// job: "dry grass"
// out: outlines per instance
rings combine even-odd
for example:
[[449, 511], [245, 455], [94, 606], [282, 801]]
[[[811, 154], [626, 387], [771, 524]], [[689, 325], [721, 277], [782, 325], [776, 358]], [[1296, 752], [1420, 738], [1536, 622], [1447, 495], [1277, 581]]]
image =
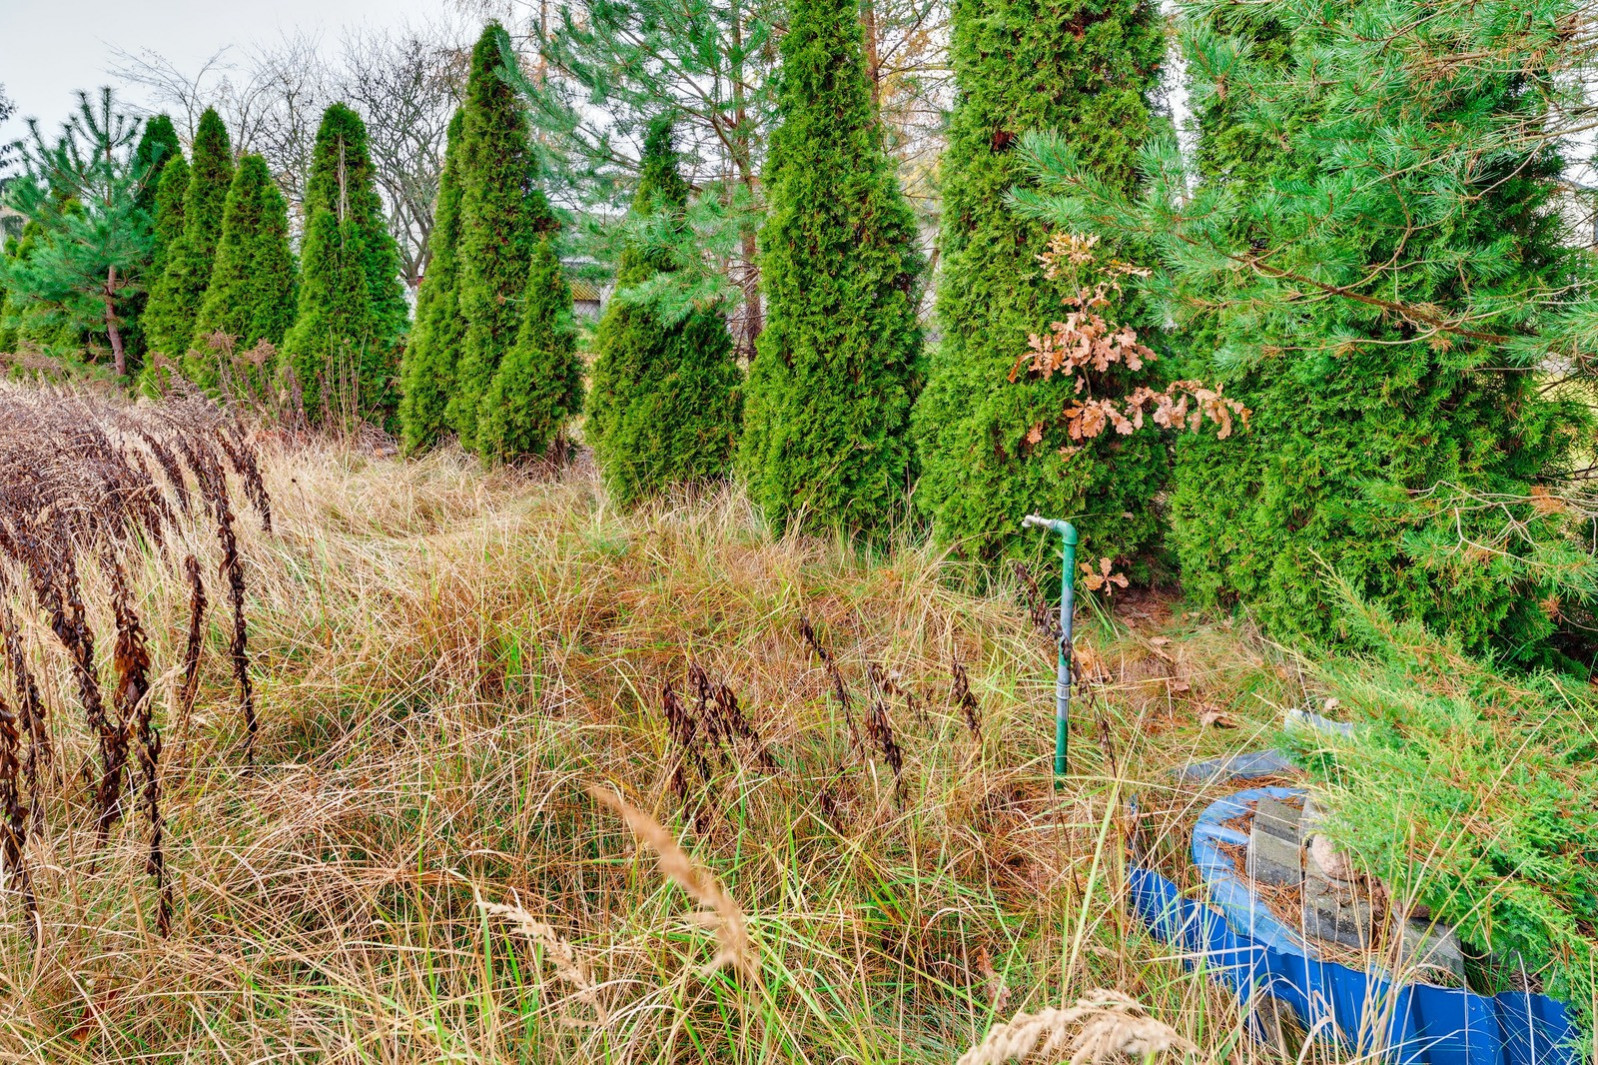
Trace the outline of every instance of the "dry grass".
[[[169, 737], [159, 773], [173, 927], [163, 938], [146, 876], [146, 835], [122, 823], [97, 847], [94, 817], [56, 814], [26, 840], [39, 933], [32, 941], [20, 919], [0, 922], [0, 1057], [47, 1062], [952, 1062], [1007, 1016], [1062, 1008], [1094, 988], [1115, 987], [1211, 1060], [1260, 1058], [1231, 1002], [1142, 932], [1123, 897], [1123, 800], [1135, 789], [1145, 812], [1141, 832], [1157, 858], [1184, 849], [1183, 820], [1210, 796], [1171, 788], [1169, 766], [1260, 740], [1278, 708], [1301, 697], [1294, 671], [1241, 633], [1140, 600], [1083, 627], [1098, 689], [1083, 701], [1070, 787], [1056, 793], [1049, 778], [1054, 650], [1007, 587], [972, 594], [953, 565], [914, 542], [872, 559], [831, 542], [768, 536], [738, 493], [672, 501], [629, 516], [612, 511], [590, 470], [541, 480], [479, 468], [449, 451], [409, 463], [337, 449], [267, 446], [260, 460], [275, 531], [237, 522], [257, 729], [249, 772], [227, 621], [205, 623], [192, 687], [187, 668], [196, 585], [157, 550], [128, 563], [128, 588], [148, 642], [151, 726]], [[24, 639], [45, 702], [75, 706], [72, 663], [30, 620]], [[702, 758], [676, 794], [677, 740], [660, 706], [664, 685], [684, 693]], [[57, 750], [92, 750], [81, 713], [48, 718]], [[107, 583], [89, 573], [90, 616], [114, 632]], [[1224, 734], [1197, 724], [1199, 702], [1224, 707], [1242, 726]], [[197, 514], [177, 522], [176, 544], [217, 543]], [[685, 920], [679, 887], [708, 917]]]

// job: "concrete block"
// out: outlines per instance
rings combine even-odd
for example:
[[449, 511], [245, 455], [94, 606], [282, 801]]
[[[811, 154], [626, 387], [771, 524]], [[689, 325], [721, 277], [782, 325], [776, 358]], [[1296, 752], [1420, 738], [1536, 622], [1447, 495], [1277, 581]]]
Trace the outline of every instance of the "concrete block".
[[1259, 883], [1278, 886], [1298, 887], [1302, 879], [1301, 854], [1296, 838], [1289, 839], [1261, 829], [1256, 817], [1256, 826], [1250, 837], [1247, 853], [1247, 871], [1249, 878]]
[[1258, 833], [1263, 832], [1284, 839], [1292, 841], [1296, 847], [1299, 841], [1299, 831], [1302, 809], [1287, 804], [1266, 795], [1257, 802], [1252, 825], [1253, 832]]
[[1420, 980], [1452, 986], [1462, 986], [1465, 980], [1465, 958], [1463, 946], [1457, 935], [1446, 926], [1415, 918], [1411, 918], [1400, 925], [1402, 932], [1398, 971], [1402, 973], [1413, 971]]

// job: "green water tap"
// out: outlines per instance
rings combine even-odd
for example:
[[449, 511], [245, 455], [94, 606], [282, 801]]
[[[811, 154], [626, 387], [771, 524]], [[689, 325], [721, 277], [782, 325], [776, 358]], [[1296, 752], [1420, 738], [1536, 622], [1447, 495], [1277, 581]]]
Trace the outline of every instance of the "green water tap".
[[1062, 545], [1062, 578], [1060, 602], [1060, 622], [1061, 636], [1057, 669], [1054, 773], [1056, 786], [1060, 787], [1067, 772], [1068, 728], [1072, 675], [1072, 642], [1074, 607], [1074, 586], [1075, 558], [1079, 532], [1067, 521], [1045, 518], [1035, 514], [1023, 518], [1023, 527], [1044, 529], [1060, 536]]

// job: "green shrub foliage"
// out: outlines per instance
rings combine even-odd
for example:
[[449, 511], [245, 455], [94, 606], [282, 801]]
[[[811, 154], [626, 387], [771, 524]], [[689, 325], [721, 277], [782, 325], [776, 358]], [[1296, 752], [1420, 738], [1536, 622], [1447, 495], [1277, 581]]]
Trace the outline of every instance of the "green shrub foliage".
[[1539, 673], [1504, 674], [1460, 652], [1457, 642], [1436, 637], [1416, 622], [1396, 623], [1386, 611], [1358, 602], [1341, 613], [1359, 654], [1319, 654], [1314, 679], [1356, 727], [1351, 736], [1294, 729], [1284, 737], [1330, 807], [1329, 834], [1379, 879], [1392, 898], [1423, 906], [1487, 960], [1474, 967], [1476, 990], [1497, 993], [1523, 986], [1522, 966], [1551, 994], [1569, 1003], [1590, 1036], [1598, 957], [1598, 817], [1592, 798], [1598, 791], [1598, 705], [1586, 680]]
[[459, 108], [451, 119], [432, 232], [429, 236], [429, 260], [418, 294], [415, 321], [404, 356], [399, 413], [404, 444], [408, 451], [433, 445], [448, 428], [446, 410], [453, 387], [457, 362], [466, 327], [459, 305], [459, 250], [461, 187], [461, 146], [464, 122], [463, 112]]
[[185, 201], [191, 178], [189, 165], [182, 155], [178, 155], [164, 165], [154, 201], [152, 220], [153, 241], [149, 272], [152, 282], [162, 277], [171, 251], [181, 237], [185, 227]]
[[[1035, 551], [1039, 538], [1021, 533], [1020, 520], [1030, 511], [1073, 520], [1083, 534], [1083, 553], [1136, 559], [1154, 549], [1162, 530], [1152, 500], [1167, 475], [1167, 445], [1157, 433], [1107, 434], [1072, 452], [1061, 413], [1074, 399], [1070, 376], [1007, 378], [1029, 339], [1063, 316], [1064, 283], [1047, 280], [1038, 259], [1050, 235], [1044, 222], [1019, 216], [1005, 200], [1010, 189], [1026, 177], [1017, 138], [1031, 130], [1058, 129], [1102, 179], [1126, 190], [1136, 185], [1136, 153], [1151, 129], [1150, 99], [1166, 43], [1157, 5], [1141, 0], [1075, 0], [1062, 6], [1031, 0], [955, 0], [950, 57], [958, 89], [942, 166], [941, 269], [935, 309], [941, 337], [930, 357], [927, 384], [915, 411], [915, 436], [922, 472], [914, 497], [940, 539], [979, 559]], [[1116, 392], [1151, 379], [1159, 367], [1153, 363], [1129, 380], [1124, 372], [1112, 380]], [[1142, 326], [1126, 307], [1116, 307], [1116, 319]]]
[[[668, 325], [652, 305], [626, 300], [627, 290], [676, 267], [669, 252], [638, 247], [636, 240], [623, 249], [616, 278], [617, 292], [607, 306], [593, 338], [595, 355], [584, 436], [593, 448], [612, 498], [623, 507], [675, 484], [701, 482], [725, 476], [732, 461], [740, 416], [739, 373], [725, 319], [718, 311], [695, 309]], [[662, 119], [651, 124], [646, 141], [633, 209], [634, 222], [661, 221], [677, 235], [690, 193], [678, 170], [670, 120]]]
[[582, 366], [576, 352], [576, 332], [572, 318], [572, 295], [561, 269], [552, 226], [535, 246], [520, 304], [522, 316], [515, 344], [501, 360], [480, 403], [477, 450], [490, 461], [512, 461], [525, 458], [563, 457], [565, 424], [582, 406]]
[[458, 303], [465, 327], [447, 412], [449, 423], [467, 449], [478, 449], [478, 417], [502, 359], [517, 342], [523, 321], [522, 296], [529, 283], [529, 263], [552, 214], [542, 193], [533, 185], [536, 169], [527, 126], [516, 92], [499, 74], [509, 48], [507, 34], [497, 23], [490, 23], [473, 49], [466, 93], [459, 160], [461, 172]]
[[341, 223], [333, 210], [323, 207], [309, 219], [303, 245], [295, 321], [286, 336], [279, 361], [290, 373], [288, 384], [312, 424], [348, 427], [371, 416], [375, 407], [366, 400], [363, 385], [380, 380], [388, 361], [388, 351], [372, 343], [372, 307], [363, 258], [360, 232], [349, 218]]
[[295, 265], [288, 237], [287, 206], [262, 156], [252, 154], [242, 157], [228, 196], [213, 275], [197, 319], [186, 376], [206, 387], [218, 385], [218, 359], [209, 339], [219, 332], [233, 338], [238, 350], [251, 349], [264, 340], [274, 347], [281, 345], [295, 315], [294, 286]]
[[167, 115], [161, 114], [152, 117], [146, 121], [134, 154], [134, 172], [140, 183], [140, 189], [137, 201], [139, 208], [153, 217], [156, 209], [158, 189], [165, 168], [174, 161], [182, 158], [181, 145], [171, 119]]
[[18, 343], [17, 310], [12, 299], [8, 293], [5, 279], [7, 272], [21, 252], [21, 241], [15, 237], [6, 239], [3, 249], [0, 249], [0, 353], [15, 353]]
[[149, 300], [143, 318], [143, 332], [148, 350], [179, 359], [185, 354], [194, 331], [194, 323], [211, 278], [227, 197], [233, 174], [233, 154], [224, 123], [213, 109], [206, 109], [199, 122], [191, 149], [190, 175], [183, 202], [183, 233], [167, 247], [161, 277], [151, 286]]
[[164, 270], [167, 246], [181, 227], [181, 212], [175, 229], [169, 225], [164, 232], [159, 224], [160, 212], [160, 189], [166, 170], [174, 163], [182, 163], [183, 188], [178, 190], [179, 201], [186, 188], [188, 174], [175, 128], [167, 115], [156, 115], [146, 121], [134, 155], [134, 172], [141, 184], [135, 201], [143, 217], [141, 223], [151, 228], [150, 255], [141, 272], [139, 287], [123, 300], [124, 333], [130, 365], [135, 372], [141, 367], [146, 346], [142, 319], [148, 304], [149, 290]]
[[780, 126], [773, 136], [768, 171], [770, 211], [760, 239], [768, 318], [747, 383], [746, 423], [739, 454], [753, 497], [777, 524], [797, 519], [812, 528], [842, 528], [868, 534], [884, 525], [903, 496], [911, 470], [907, 423], [919, 381], [921, 335], [915, 311], [922, 260], [915, 247], [915, 220], [897, 185], [863, 66], [858, 5], [846, 0], [799, 0], [790, 7], [788, 31], [781, 44]]
[[[338, 102], [327, 108], [319, 125], [303, 207], [310, 229], [324, 211], [332, 217], [332, 227], [320, 226], [323, 235], [338, 234], [337, 251], [324, 241], [314, 269], [331, 271], [312, 284], [311, 237], [307, 233], [305, 270], [307, 283], [301, 290], [295, 325], [283, 342], [286, 361], [299, 377], [299, 387], [317, 400], [306, 409], [312, 413], [324, 405], [384, 426], [390, 423], [397, 406], [399, 362], [408, 317], [398, 252], [386, 222], [370, 156], [367, 131], [358, 113]], [[347, 272], [352, 261], [363, 280], [352, 290]], [[349, 303], [362, 303], [359, 314], [348, 314]], [[336, 398], [324, 394], [335, 385], [341, 392]], [[317, 303], [332, 298], [334, 305]]]
[[[1548, 147], [1498, 149], [1487, 166], [1459, 168], [1456, 155], [1493, 143], [1502, 123], [1523, 121], [1541, 106], [1514, 63], [1533, 71], [1542, 42], [1483, 13], [1450, 12], [1448, 29], [1510, 58], [1498, 73], [1452, 70], [1437, 83], [1402, 68], [1354, 27], [1356, 4], [1338, 4], [1327, 21], [1284, 4], [1267, 23], [1235, 15], [1193, 25], [1189, 36], [1208, 190], [1226, 200], [1228, 229], [1212, 241], [1238, 256], [1243, 246], [1294, 249], [1276, 264], [1310, 283], [1242, 271], [1186, 271], [1188, 302], [1220, 308], [1198, 320], [1194, 372], [1219, 381], [1254, 410], [1251, 430], [1228, 442], [1188, 435], [1180, 442], [1171, 498], [1172, 538], [1189, 591], [1205, 602], [1247, 602], [1276, 633], [1329, 634], [1337, 616], [1322, 590], [1328, 568], [1344, 576], [1362, 597], [1456, 635], [1474, 652], [1496, 647], [1523, 659], [1542, 655], [1555, 620], [1537, 604], [1550, 592], [1518, 559], [1526, 545], [1503, 540], [1501, 513], [1470, 501], [1485, 496], [1524, 499], [1535, 480], [1558, 471], [1583, 417], [1539, 395], [1539, 383], [1524, 372], [1494, 370], [1507, 356], [1484, 335], [1535, 333], [1535, 306], [1554, 307], [1569, 264], [1557, 215], [1548, 208], [1561, 161]], [[1413, 312], [1355, 299], [1327, 299], [1313, 282], [1329, 282]], [[1480, 323], [1461, 332], [1427, 325], [1431, 315]], [[1409, 142], [1407, 160], [1388, 157], [1387, 143]], [[1337, 204], [1329, 227], [1316, 225], [1328, 202]]]

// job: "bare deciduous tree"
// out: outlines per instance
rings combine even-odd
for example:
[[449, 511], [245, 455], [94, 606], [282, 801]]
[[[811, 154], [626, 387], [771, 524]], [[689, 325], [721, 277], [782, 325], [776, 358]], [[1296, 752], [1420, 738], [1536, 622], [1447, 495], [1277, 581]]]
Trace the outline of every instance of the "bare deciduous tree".
[[116, 50], [114, 76], [144, 89], [150, 110], [171, 110], [189, 139], [205, 108], [215, 108], [228, 127], [236, 151], [263, 154], [298, 218], [322, 112], [330, 103], [342, 101], [361, 114], [367, 125], [374, 167], [401, 255], [406, 283], [416, 287], [424, 270], [448, 125], [464, 83], [467, 55], [453, 26], [431, 23], [392, 30], [350, 32], [335, 51], [309, 35], [286, 36], [272, 46], [254, 46], [238, 60], [219, 50], [190, 74], [158, 52]]
[[344, 39], [339, 85], [343, 100], [366, 118], [373, 165], [379, 188], [388, 205], [390, 229], [400, 249], [405, 280], [413, 289], [419, 284], [429, 257], [427, 238], [433, 228], [433, 211], [445, 154], [448, 126], [465, 83], [469, 54], [434, 27], [422, 29], [408, 28], [396, 31], [354, 32]]

